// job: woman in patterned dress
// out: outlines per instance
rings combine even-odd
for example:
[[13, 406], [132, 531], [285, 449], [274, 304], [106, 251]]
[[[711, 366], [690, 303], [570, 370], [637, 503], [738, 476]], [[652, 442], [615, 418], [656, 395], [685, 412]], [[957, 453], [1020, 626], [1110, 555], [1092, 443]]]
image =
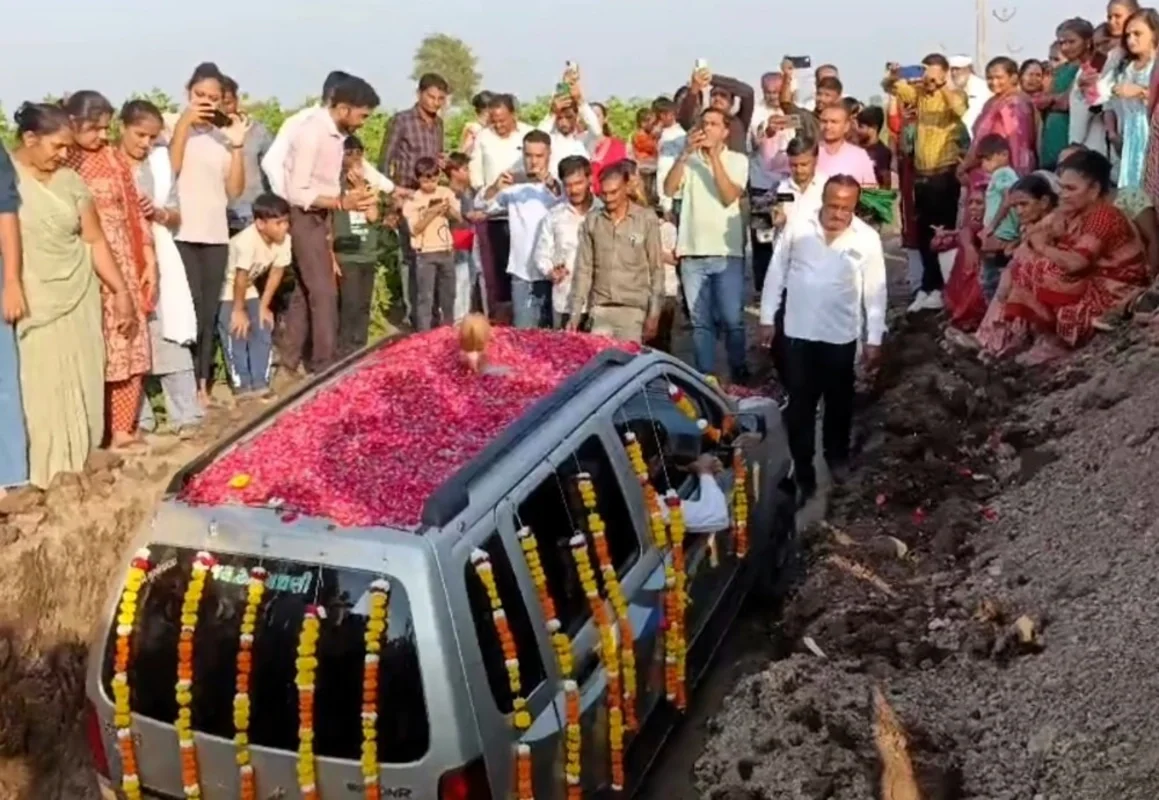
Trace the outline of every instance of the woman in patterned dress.
[[63, 105], [72, 122], [75, 144], [66, 163], [81, 176], [92, 195], [101, 226], [115, 260], [135, 300], [138, 323], [129, 337], [112, 325], [112, 296], [106, 291], [102, 292], [106, 357], [105, 373], [106, 389], [107, 439], [111, 448], [122, 449], [141, 444], [138, 428], [139, 411], [143, 396], [144, 378], [152, 366], [147, 316], [152, 310], [157, 296], [158, 274], [151, 229], [137, 190], [131, 165], [120, 150], [108, 144], [108, 130], [114, 111], [110, 102], [97, 92], [81, 91], [70, 96]]
[[1149, 8], [1133, 13], [1127, 23], [1124, 38], [1124, 54], [1114, 71], [1113, 95], [1109, 105], [1115, 116], [1115, 127], [1110, 139], [1120, 154], [1119, 171], [1117, 185], [1121, 188], [1131, 189], [1142, 185], [1148, 144], [1151, 135], [1147, 101], [1159, 36], [1159, 13]]
[[1067, 158], [1059, 170], [1059, 208], [1048, 223], [1027, 234], [1024, 253], [1017, 261], [1004, 311], [1006, 318], [1025, 320], [1038, 335], [1033, 348], [1022, 358], [1028, 364], [1043, 363], [1085, 342], [1094, 333], [1096, 321], [1109, 311], [1126, 306], [1147, 285], [1149, 273], [1141, 238], [1128, 216], [1110, 201], [1111, 165], [1107, 157], [1092, 151], [1081, 151]]

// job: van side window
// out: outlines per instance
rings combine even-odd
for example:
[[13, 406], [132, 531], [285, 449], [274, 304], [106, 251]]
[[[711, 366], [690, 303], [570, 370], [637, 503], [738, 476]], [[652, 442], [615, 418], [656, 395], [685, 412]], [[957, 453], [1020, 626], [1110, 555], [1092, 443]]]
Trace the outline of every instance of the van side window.
[[[525, 698], [545, 680], [546, 676], [536, 636], [510, 560], [498, 533], [491, 535], [480, 547], [489, 555], [499, 595], [515, 642], [520, 668], [520, 680]], [[512, 712], [513, 702], [502, 647], [496, 632], [489, 599], [472, 563], [468, 560], [465, 566], [466, 587], [477, 637], [488, 681], [497, 706], [502, 713]]]
[[[697, 410], [699, 416], [718, 428], [723, 424], [723, 414], [720, 406], [683, 382], [671, 382], [666, 378], [657, 378], [650, 381], [636, 394], [631, 397], [613, 416], [618, 435], [622, 438], [626, 432], [634, 433], [641, 445], [645, 461], [649, 466], [652, 485], [661, 493], [673, 488], [680, 490], [688, 481], [687, 466], [704, 453], [713, 451], [716, 445], [700, 431], [696, 420], [691, 419], [678, 407], [669, 394], [669, 385], [676, 385]], [[729, 466], [725, 456], [725, 467]]]
[[[576, 474], [588, 471], [595, 488], [599, 513], [606, 524], [606, 536], [610, 555], [618, 575], [622, 576], [640, 553], [639, 537], [615, 469], [600, 438], [592, 437], [583, 442], [573, 455], [563, 460], [556, 472], [533, 490], [518, 507], [517, 523], [530, 527], [536, 536], [547, 582], [563, 630], [574, 636], [591, 614], [576, 571], [569, 543], [578, 526], [585, 530], [586, 513], [576, 487]], [[603, 582], [597, 571], [597, 581]]]

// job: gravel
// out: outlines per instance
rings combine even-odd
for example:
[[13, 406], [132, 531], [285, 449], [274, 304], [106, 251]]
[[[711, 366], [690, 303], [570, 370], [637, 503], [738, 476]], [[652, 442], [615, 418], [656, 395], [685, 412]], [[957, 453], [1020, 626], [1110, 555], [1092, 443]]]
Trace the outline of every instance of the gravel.
[[[705, 798], [874, 798], [880, 766], [872, 740], [871, 687], [882, 686], [906, 729], [923, 797], [1003, 800], [1153, 800], [1159, 796], [1159, 715], [1155, 715], [1159, 651], [1159, 556], [1159, 458], [1159, 353], [1134, 329], [1100, 339], [1062, 364], [1030, 374], [1011, 367], [989, 369], [937, 349], [931, 323], [904, 327], [890, 356], [897, 365], [882, 396], [860, 416], [861, 440], [870, 443], [856, 481], [833, 501], [830, 523], [805, 533], [813, 565], [780, 623], [798, 652], [740, 680], [710, 724], [711, 735], [695, 768], [696, 787]], [[835, 554], [869, 569], [893, 590], [887, 594], [846, 569], [833, 568]], [[810, 636], [827, 657], [814, 656], [802, 643]]]

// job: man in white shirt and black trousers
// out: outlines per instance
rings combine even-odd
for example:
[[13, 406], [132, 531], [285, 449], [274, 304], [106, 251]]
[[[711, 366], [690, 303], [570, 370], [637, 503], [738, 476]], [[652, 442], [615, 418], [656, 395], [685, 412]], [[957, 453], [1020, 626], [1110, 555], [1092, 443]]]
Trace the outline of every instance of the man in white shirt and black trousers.
[[827, 180], [819, 213], [794, 215], [779, 238], [763, 288], [760, 317], [762, 344], [773, 342], [774, 319], [782, 298], [782, 287], [786, 288], [784, 367], [783, 381], [790, 397], [785, 417], [798, 491], [798, 503], [804, 505], [818, 488], [814, 466], [815, 420], [818, 402], [824, 399], [823, 452], [835, 483], [847, 477], [855, 385], [856, 354], [864, 320], [865, 339], [863, 356], [867, 370], [876, 370], [886, 326], [887, 284], [883, 248], [878, 232], [854, 216], [861, 190], [855, 178], [839, 174]]

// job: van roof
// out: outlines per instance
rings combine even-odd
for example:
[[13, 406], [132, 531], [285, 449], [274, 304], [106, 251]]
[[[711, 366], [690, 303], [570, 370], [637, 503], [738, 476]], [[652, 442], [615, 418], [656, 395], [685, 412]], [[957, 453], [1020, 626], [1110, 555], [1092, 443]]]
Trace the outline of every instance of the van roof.
[[[497, 446], [510, 447], [513, 424], [540, 402], [557, 391], [602, 352], [627, 346], [611, 339], [583, 334], [537, 330], [493, 329], [486, 357], [497, 373], [476, 375], [462, 366], [457, 330], [447, 326], [431, 332], [409, 336], [363, 353], [348, 366], [325, 377], [318, 387], [288, 402], [270, 421], [258, 420], [233, 443], [212, 454], [201, 471], [178, 476], [181, 499], [193, 505], [277, 506], [289, 511], [329, 519], [340, 525], [408, 528], [435, 521], [424, 506], [443, 486], [434, 518], [444, 517], [469, 479], [495, 457]], [[538, 418], [548, 404], [539, 404]]]

